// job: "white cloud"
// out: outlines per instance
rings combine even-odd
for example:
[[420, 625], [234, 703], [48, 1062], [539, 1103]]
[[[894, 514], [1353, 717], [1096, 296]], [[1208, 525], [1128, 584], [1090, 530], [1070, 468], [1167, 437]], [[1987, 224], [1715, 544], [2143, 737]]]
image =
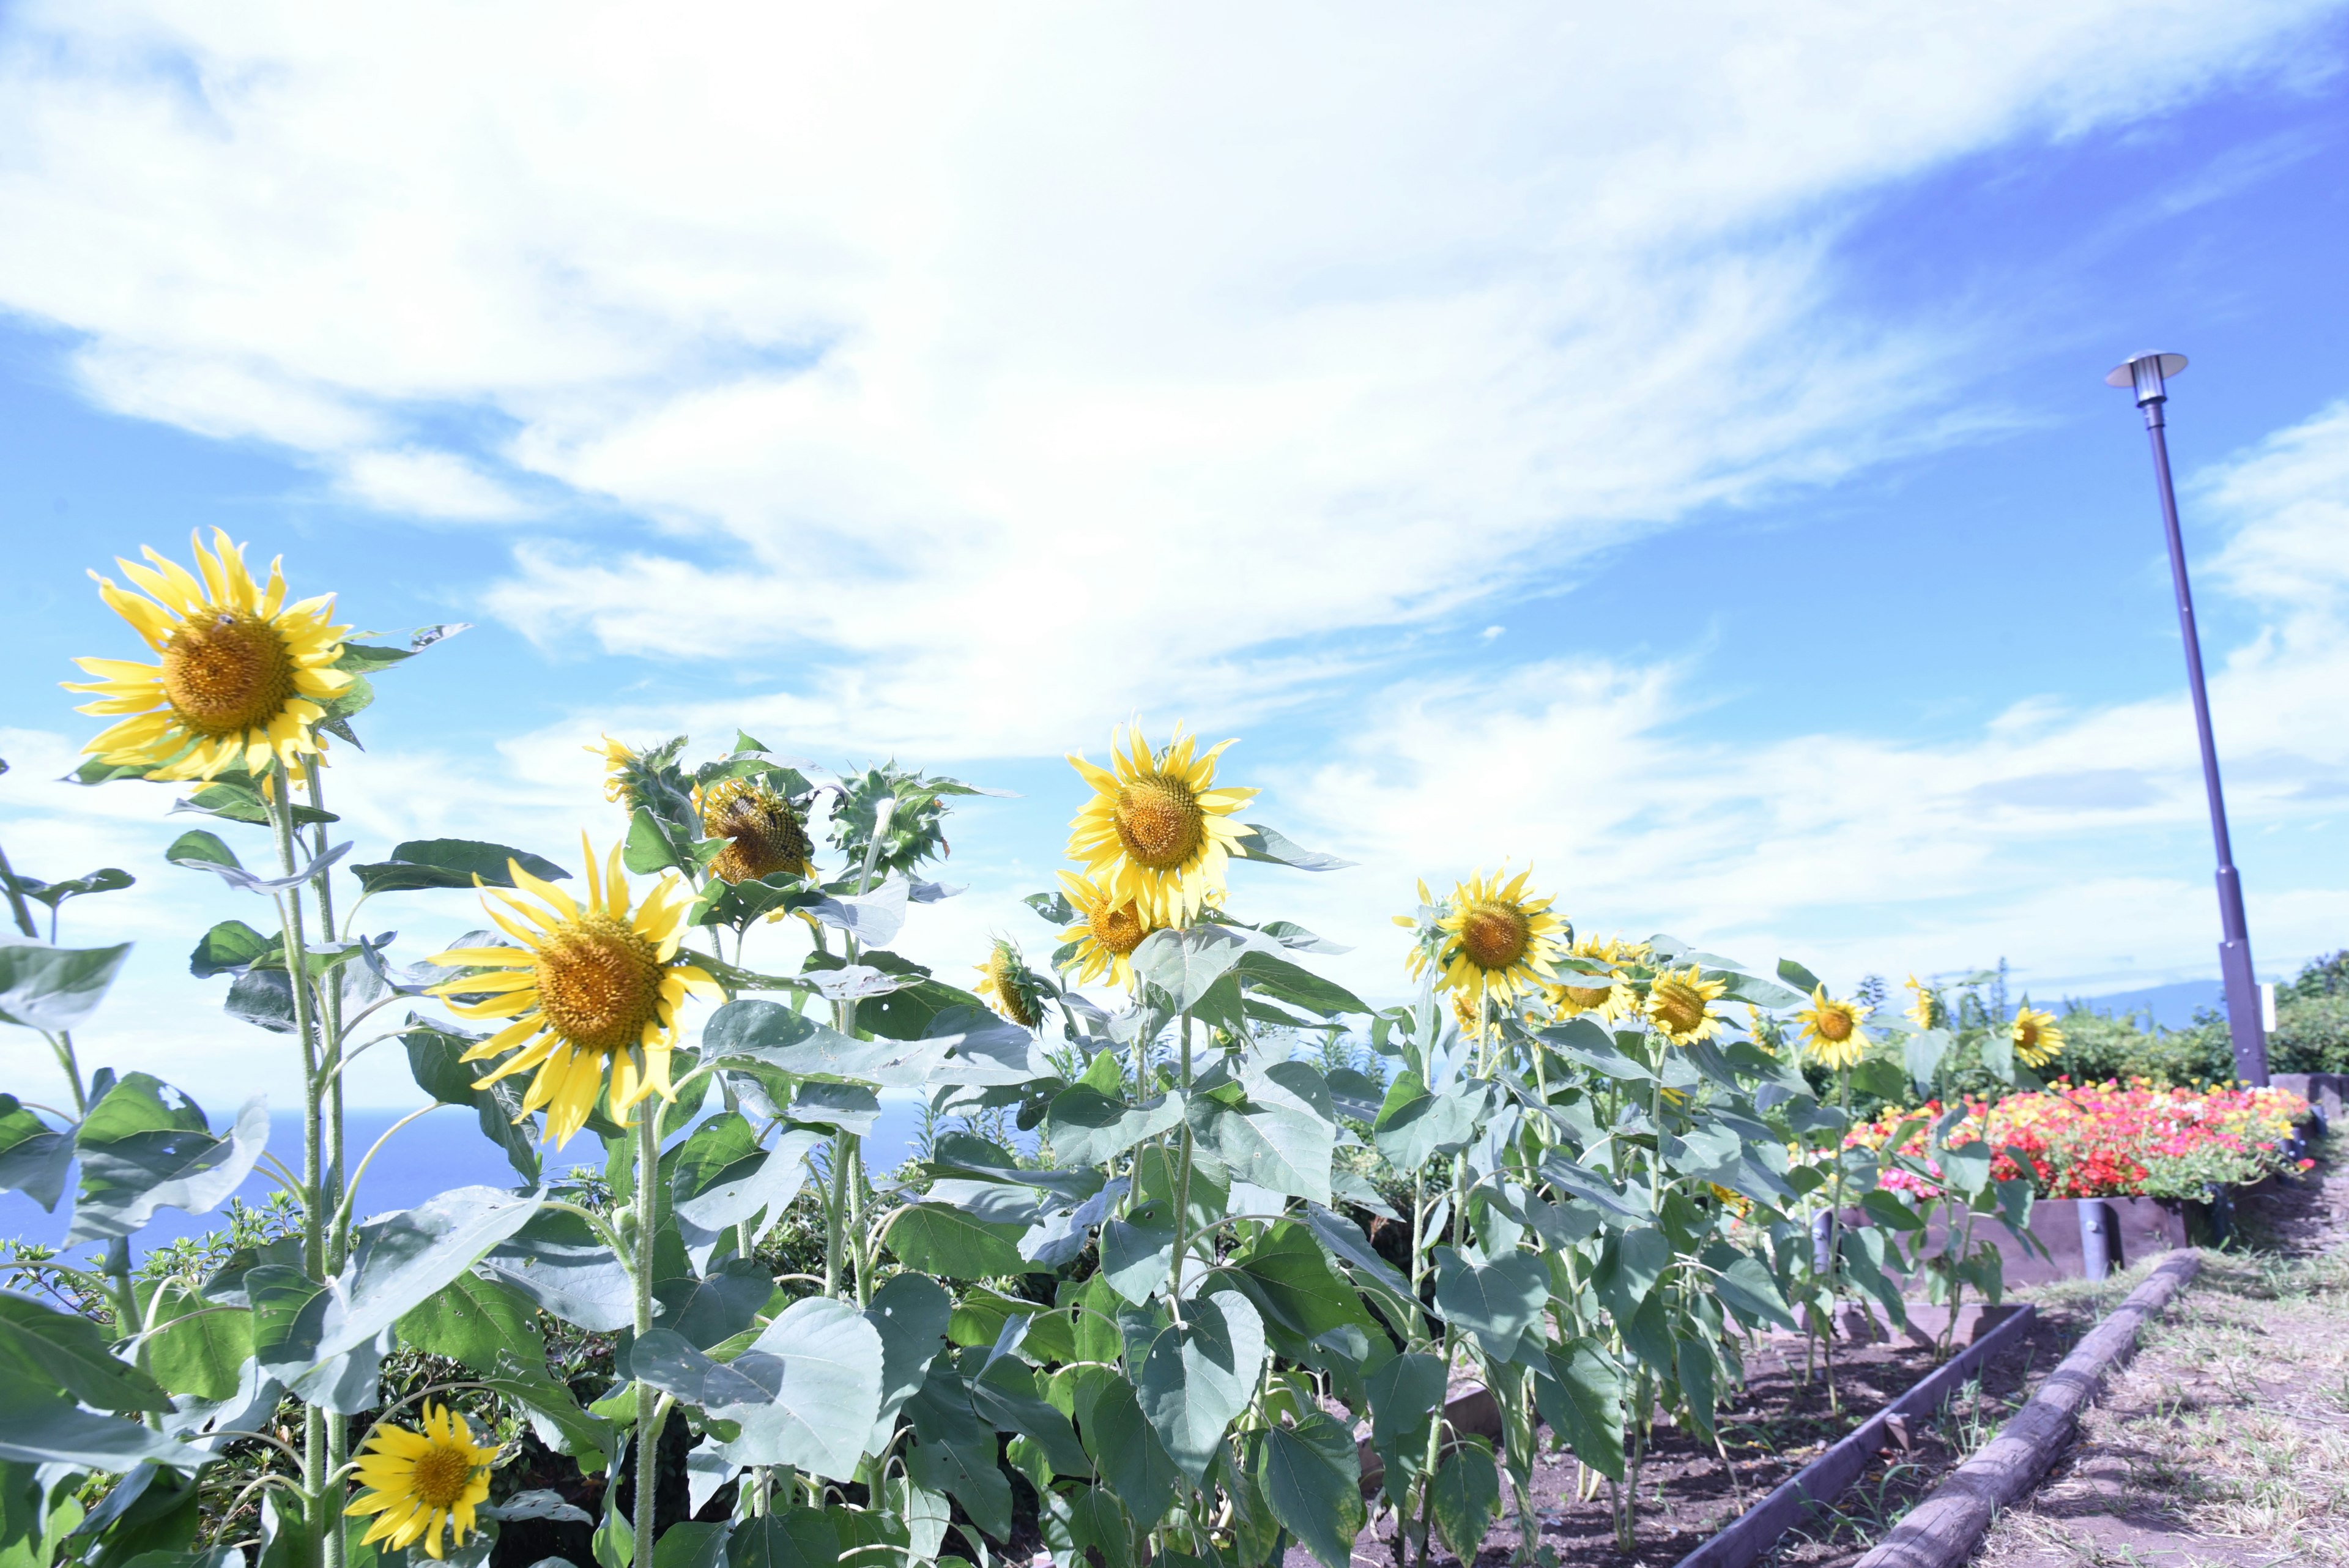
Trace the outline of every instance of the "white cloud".
[[445, 452], [409, 449], [357, 452], [344, 461], [338, 489], [350, 497], [380, 511], [434, 518], [477, 521], [510, 521], [531, 515], [537, 510], [461, 458]]
[[[1699, 687], [1719, 678], [1697, 660], [1639, 667], [1583, 659], [1522, 665], [1495, 675], [1404, 681], [1374, 697], [1340, 758], [1307, 775], [1273, 781], [1330, 848], [1380, 867], [1392, 887], [1289, 889], [1342, 940], [1364, 944], [1354, 971], [1363, 984], [1390, 971], [1399, 948], [1363, 902], [1402, 904], [1400, 868], [1450, 877], [1510, 852], [1535, 862], [1567, 911], [1600, 931], [1666, 929], [1757, 959], [1783, 950], [1848, 981], [1867, 968], [1967, 968], [2008, 951], [2043, 982], [2084, 990], [2209, 971], [2216, 932], [2205, 800], [2186, 694], [2084, 710], [2044, 699], [2018, 703], [1974, 733], [1921, 745], [1851, 732], [1790, 732], [1758, 744], [1709, 740]], [[2210, 583], [2282, 618], [2245, 649], [2206, 648], [2239, 860], [2261, 863], [2248, 882], [2254, 947], [2268, 970], [2341, 942], [2340, 852], [2323, 830], [2349, 796], [2349, 727], [2340, 722], [2341, 691], [2349, 689], [2349, 622], [2339, 594], [2349, 575], [2342, 488], [2349, 474], [2349, 411], [2336, 406], [2197, 478], [2197, 517], [2231, 531]], [[2264, 855], [2260, 835], [2292, 834], [2291, 855]]]
[[1974, 328], [1957, 317], [1885, 326], [1834, 309], [1837, 227], [1878, 187], [1984, 146], [2140, 118], [2242, 71], [2281, 66], [2313, 5], [2013, 4], [1948, 15], [1724, 3], [1691, 12], [1195, 7], [1177, 13], [973, 9], [419, 5], [376, 16], [284, 6], [20, 8], [0, 62], [0, 223], [44, 242], [0, 251], [0, 304], [88, 335], [90, 363], [171, 369], [88, 377], [96, 394], [136, 412], [342, 454], [366, 498], [421, 513], [502, 518], [519, 508], [455, 458], [357, 428], [453, 404], [514, 422], [506, 459], [649, 517], [676, 542], [591, 557], [533, 546], [495, 605], [531, 632], [666, 657], [788, 653], [807, 671], [781, 700], [836, 712], [867, 736], [922, 735], [968, 755], [1155, 704], [1307, 676], [1252, 668], [1267, 644], [1424, 620], [1705, 503], [1827, 480], [1895, 450], [1962, 434], [1918, 405]]
[[[2182, 703], [2018, 708], [1980, 734], [1927, 747], [1831, 732], [1733, 747], [1705, 738], [1690, 663], [1531, 663], [1481, 680], [1393, 676], [1414, 627], [1470, 608], [1486, 624], [1505, 587], [1712, 503], [1772, 494], [1971, 432], [1926, 413], [1979, 322], [1856, 317], [1837, 293], [1835, 239], [1876, 191], [1986, 147], [2127, 123], [2289, 56], [2318, 4], [1997, 3], [1946, 12], [1724, 3], [1686, 9], [736, 7], [166, 5], [20, 5], [0, 29], [0, 307], [80, 336], [73, 362], [89, 396], [125, 413], [295, 449], [372, 504], [429, 516], [521, 520], [515, 487], [429, 436], [452, 411], [513, 432], [494, 458], [642, 514], [651, 526], [614, 548], [527, 540], [494, 607], [535, 636], [793, 672], [779, 691], [747, 683], [722, 719], [785, 725], [809, 744], [967, 757], [1048, 753], [1140, 705], [1257, 720], [1305, 691], [1382, 680], [1338, 763], [1272, 784], [1279, 820], [1366, 867], [1319, 880], [1243, 868], [1245, 893], [1363, 944], [1348, 978], [1392, 990], [1393, 878], [1530, 855], [1586, 919], [1796, 950], [1844, 969], [1970, 962], [2008, 945], [2049, 973], [2208, 963], [2208, 887], [2137, 866], [2116, 847], [2198, 832], [2199, 803]], [[2340, 481], [2349, 464], [2349, 413], [2288, 431], [2196, 493], [2246, 521], [2213, 580], [2281, 611], [2277, 628], [2218, 673], [2236, 813], [2248, 830], [2303, 821], [2343, 788]], [[365, 851], [438, 834], [551, 846], [606, 815], [578, 743], [600, 723], [717, 730], [717, 706], [643, 714], [616, 702], [486, 761], [376, 753], [338, 758], [334, 788]], [[107, 1054], [185, 1082], [292, 1081], [180, 961], [192, 930], [243, 909], [196, 874], [158, 869], [108, 920], [143, 942]], [[71, 762], [57, 737], [8, 734], [10, 845], [39, 844], [38, 875], [159, 862], [158, 791], [38, 785]], [[1046, 873], [982, 858], [972, 897], [928, 912], [914, 950], [948, 964]], [[2338, 905], [2252, 885], [2261, 952], [2326, 940]], [[369, 904], [422, 943], [470, 923], [466, 899]], [[378, 1054], [360, 1098], [400, 1098], [398, 1062]]]

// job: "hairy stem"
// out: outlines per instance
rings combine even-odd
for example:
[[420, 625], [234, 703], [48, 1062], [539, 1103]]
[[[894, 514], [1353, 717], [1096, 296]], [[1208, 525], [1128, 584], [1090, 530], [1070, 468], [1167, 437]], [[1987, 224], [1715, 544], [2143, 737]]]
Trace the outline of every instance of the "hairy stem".
[[[651, 1328], [653, 1313], [652, 1279], [659, 1217], [660, 1130], [657, 1101], [649, 1101], [637, 1106], [637, 1188], [634, 1312], [635, 1332], [639, 1338]], [[639, 1378], [636, 1384], [636, 1440], [633, 1532], [635, 1563], [649, 1568], [654, 1556], [659, 1429], [669, 1405], [650, 1384]]]

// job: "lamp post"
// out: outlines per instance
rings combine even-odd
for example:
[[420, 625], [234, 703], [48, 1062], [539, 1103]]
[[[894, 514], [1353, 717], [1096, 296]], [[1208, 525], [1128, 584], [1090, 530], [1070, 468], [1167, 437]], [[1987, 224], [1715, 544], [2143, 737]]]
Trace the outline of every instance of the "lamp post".
[[2254, 1085], [2267, 1085], [2269, 1077], [2260, 992], [2255, 979], [2238, 871], [2233, 863], [2199, 640], [2166, 441], [2164, 407], [2167, 398], [2166, 379], [2187, 368], [2186, 357], [2174, 353], [2140, 354], [2107, 374], [2107, 385], [2132, 389], [2147, 431], [2169, 556], [2218, 863], [2216, 878], [2222, 933], [2220, 953], [2237, 1077]]

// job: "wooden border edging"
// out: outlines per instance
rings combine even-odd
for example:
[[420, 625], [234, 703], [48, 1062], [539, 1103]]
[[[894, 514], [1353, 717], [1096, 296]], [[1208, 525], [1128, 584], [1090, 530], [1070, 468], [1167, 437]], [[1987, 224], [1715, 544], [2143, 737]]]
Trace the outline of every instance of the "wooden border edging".
[[1889, 1437], [1888, 1424], [1893, 1417], [1918, 1417], [1933, 1415], [1951, 1390], [2036, 1318], [2035, 1308], [2023, 1303], [1971, 1345], [1868, 1418], [1720, 1532], [1682, 1559], [1677, 1568], [1748, 1568], [1762, 1558], [1812, 1507], [1830, 1503], [1856, 1480]]
[[2070, 1437], [2080, 1409], [2094, 1397], [2106, 1374], [2130, 1358], [2144, 1322], [2159, 1314], [2202, 1265], [2199, 1250], [2176, 1251], [2072, 1352], [1992, 1441], [1953, 1472], [1856, 1564], [1856, 1568], [1948, 1568], [1970, 1556], [1998, 1511], [2013, 1502], [2036, 1483]]

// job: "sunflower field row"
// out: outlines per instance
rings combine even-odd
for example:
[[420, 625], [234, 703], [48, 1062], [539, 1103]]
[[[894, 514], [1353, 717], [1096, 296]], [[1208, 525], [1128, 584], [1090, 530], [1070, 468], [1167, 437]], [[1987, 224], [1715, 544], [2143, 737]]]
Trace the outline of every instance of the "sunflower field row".
[[[1578, 929], [1522, 870], [1418, 890], [1399, 1005], [1370, 1003], [1315, 967], [1333, 946], [1277, 911], [1281, 874], [1356, 877], [1369, 896], [1412, 879], [1304, 849], [1256, 815], [1218, 746], [1122, 732], [1102, 765], [1073, 756], [1069, 869], [1030, 898], [1040, 958], [998, 940], [967, 989], [898, 953], [899, 934], [957, 890], [932, 878], [963, 783], [896, 767], [830, 772], [739, 733], [722, 751], [604, 742], [612, 817], [569, 847], [426, 839], [350, 853], [327, 765], [386, 680], [444, 639], [362, 641], [221, 535], [184, 566], [153, 551], [101, 587], [149, 657], [88, 659], [91, 786], [171, 781], [204, 818], [165, 858], [218, 886], [222, 919], [191, 936], [191, 967], [305, 1082], [301, 1149], [268, 1149], [265, 1106], [216, 1123], [181, 1087], [82, 1063], [125, 947], [44, 940], [32, 912], [121, 885], [102, 875], [48, 884], [2, 867], [23, 940], [0, 949], [0, 1019], [48, 1044], [64, 1089], [0, 1096], [0, 1184], [71, 1214], [67, 1250], [16, 1249], [0, 1326], [0, 1553], [23, 1563], [334, 1565], [486, 1560], [503, 1532], [565, 1528], [600, 1567], [996, 1562], [1017, 1545], [1059, 1563], [1272, 1564], [1294, 1543], [1342, 1568], [1361, 1531], [1384, 1521], [1402, 1559], [1473, 1555], [1512, 1495], [1528, 1563], [1539, 1550], [1527, 1494], [1537, 1444], [1569, 1449], [1630, 1541], [1651, 1431], [1661, 1417], [1710, 1438], [1757, 1334], [1819, 1324], [1840, 1296], [1949, 1302], [2002, 1286], [1987, 1226], [2027, 1227], [2036, 1178], [2002, 1169], [1965, 1105], [1853, 1130], [1852, 1091], [1928, 1093], [1951, 1038], [1925, 992], [1909, 1022], [1836, 996], [1790, 960], [1759, 971], [1670, 937], [1607, 940]], [[469, 1106], [515, 1178], [383, 1213], [365, 1207], [369, 1166], [401, 1158], [398, 1127], [368, 1151], [346, 1143], [344, 1068], [372, 1048], [403, 1051], [424, 1107]], [[160, 1208], [212, 1212], [258, 1169], [278, 1183], [277, 1223], [239, 1226], [225, 1247], [134, 1261], [131, 1241]], [[480, 902], [482, 927], [443, 950], [403, 955], [358, 923], [366, 901], [391, 892]], [[916, 1159], [882, 1173], [864, 1155], [887, 1095], [918, 1097], [927, 1129]], [[1492, 1392], [1499, 1440], [1454, 1428], [1446, 1392], [1465, 1380]], [[1998, 1064], [2016, 1083], [2048, 1043], [2023, 1018]], [[1263, 868], [1245, 900], [1227, 873], [1236, 861]]]

